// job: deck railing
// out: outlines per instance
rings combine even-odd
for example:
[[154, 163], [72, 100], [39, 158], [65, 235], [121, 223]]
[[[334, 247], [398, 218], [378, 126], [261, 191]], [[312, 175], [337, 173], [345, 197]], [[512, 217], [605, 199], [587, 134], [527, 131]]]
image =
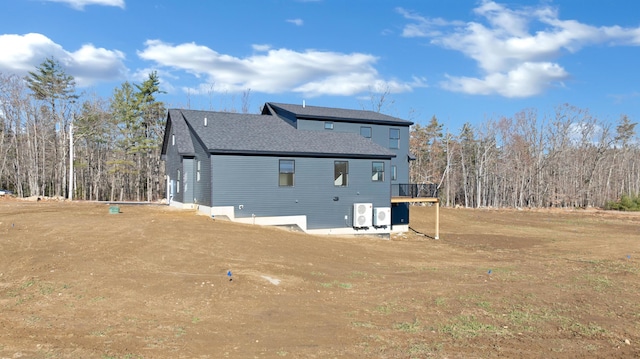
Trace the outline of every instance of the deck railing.
[[392, 184], [392, 196], [395, 197], [423, 198], [438, 198], [438, 184], [422, 184]]

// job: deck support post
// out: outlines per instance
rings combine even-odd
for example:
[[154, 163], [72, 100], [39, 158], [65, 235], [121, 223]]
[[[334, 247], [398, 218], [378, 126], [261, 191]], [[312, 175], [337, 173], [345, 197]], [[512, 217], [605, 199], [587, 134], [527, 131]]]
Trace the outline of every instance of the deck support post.
[[435, 202], [436, 210], [435, 231], [435, 239], [438, 240], [439, 238], [439, 201], [437, 198]]

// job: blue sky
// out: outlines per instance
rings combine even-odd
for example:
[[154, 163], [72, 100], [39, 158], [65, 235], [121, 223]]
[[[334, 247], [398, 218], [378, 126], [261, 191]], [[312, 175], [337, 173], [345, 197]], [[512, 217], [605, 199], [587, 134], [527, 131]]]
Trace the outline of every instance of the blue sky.
[[313, 0], [180, 1], [168, 0], [13, 0], [0, 3], [3, 20], [0, 25], [0, 73], [25, 75], [48, 57], [54, 56], [76, 80], [78, 90], [97, 93], [106, 98], [125, 81], [141, 83], [151, 71], [158, 71], [165, 94], [160, 98], [169, 106], [216, 110], [241, 107], [242, 93], [250, 89], [249, 111], [256, 112], [265, 101], [361, 109], [372, 109], [371, 99], [388, 92], [383, 112], [425, 125], [434, 114], [450, 132], [457, 133], [464, 122], [479, 124], [489, 118], [510, 117], [523, 109], [537, 109], [539, 116], [553, 116], [555, 107], [567, 103], [590, 111], [593, 116], [615, 123], [623, 113], [638, 123], [640, 116], [640, 1], [557, 0], [551, 1]]

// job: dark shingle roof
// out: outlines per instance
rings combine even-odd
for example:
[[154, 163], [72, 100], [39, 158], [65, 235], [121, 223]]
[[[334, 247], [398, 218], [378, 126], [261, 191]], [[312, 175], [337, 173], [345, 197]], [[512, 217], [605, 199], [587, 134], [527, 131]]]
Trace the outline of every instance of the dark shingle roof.
[[176, 109], [168, 109], [167, 125], [165, 132], [162, 150], [162, 154], [165, 155], [170, 141], [171, 141], [171, 135], [175, 134], [175, 139], [178, 153], [185, 155], [194, 155], [194, 148], [191, 136], [188, 135], [188, 127], [183, 116], [181, 115], [181, 111]]
[[[346, 133], [297, 130], [276, 116], [189, 110], [168, 110], [171, 124], [183, 122], [190, 127], [205, 147], [212, 153], [247, 154], [262, 154], [296, 156], [333, 157], [382, 158], [396, 157], [394, 153], [355, 133]], [[179, 151], [184, 154], [193, 152], [193, 144], [189, 147], [190, 140], [182, 140], [177, 142]], [[182, 132], [179, 137], [190, 137], [187, 132]], [[176, 126], [176, 132], [186, 130], [186, 127], [180, 129]], [[207, 120], [207, 126], [203, 125], [205, 116]]]
[[411, 126], [413, 122], [404, 120], [373, 111], [344, 109], [303, 105], [299, 105], [276, 103], [266, 103], [265, 108], [271, 108], [277, 113], [282, 113], [282, 110], [293, 114], [298, 118], [322, 120], [342, 121], [377, 124], [383, 124], [401, 126]]

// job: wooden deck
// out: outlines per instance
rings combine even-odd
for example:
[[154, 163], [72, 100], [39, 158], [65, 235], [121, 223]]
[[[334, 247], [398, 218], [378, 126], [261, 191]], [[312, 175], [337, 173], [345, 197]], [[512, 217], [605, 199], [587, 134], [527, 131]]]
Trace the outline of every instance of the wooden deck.
[[391, 197], [391, 203], [419, 203], [421, 202], [436, 203], [438, 202], [438, 198], [434, 197], [402, 197], [396, 196], [398, 197]]

